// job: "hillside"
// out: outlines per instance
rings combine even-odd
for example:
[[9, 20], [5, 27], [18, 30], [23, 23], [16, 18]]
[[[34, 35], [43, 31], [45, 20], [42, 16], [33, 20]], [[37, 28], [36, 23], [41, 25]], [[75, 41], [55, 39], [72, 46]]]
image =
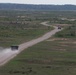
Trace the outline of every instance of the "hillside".
[[0, 3], [0, 10], [12, 10], [10, 9], [15, 10], [46, 10], [44, 11], [48, 10], [46, 11], [50, 10], [48, 11], [52, 10], [56, 10], [54, 11], [61, 10], [76, 10], [76, 5], [38, 5], [24, 4], [14, 4], [4, 3]]

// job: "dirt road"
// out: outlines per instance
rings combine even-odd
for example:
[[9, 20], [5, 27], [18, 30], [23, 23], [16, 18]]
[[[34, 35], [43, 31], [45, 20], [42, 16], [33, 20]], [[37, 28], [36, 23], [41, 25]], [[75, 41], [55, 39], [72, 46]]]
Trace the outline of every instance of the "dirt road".
[[[0, 53], [0, 66], [2, 66], [3, 65], [16, 56], [18, 55], [16, 54], [18, 54], [23, 50], [36, 44], [45, 40], [49, 38], [57, 32], [62, 31], [60, 30], [56, 27], [54, 25], [55, 29], [49, 32], [42, 36], [38, 38], [25, 43], [19, 45], [19, 50], [17, 51], [13, 51], [10, 49], [6, 49], [1, 52]], [[51, 26], [47, 24], [47, 22], [43, 22], [40, 24], [47, 26]]]
[[[62, 30], [58, 29], [58, 27], [54, 26], [55, 29], [51, 31], [40, 37], [36, 39], [30, 41], [22, 44], [18, 46], [20, 47], [19, 50], [20, 51], [21, 51], [27, 48], [36, 44], [49, 38], [57, 32], [61, 31]], [[47, 26], [52, 26], [47, 24], [49, 22], [43, 22], [40, 24]]]

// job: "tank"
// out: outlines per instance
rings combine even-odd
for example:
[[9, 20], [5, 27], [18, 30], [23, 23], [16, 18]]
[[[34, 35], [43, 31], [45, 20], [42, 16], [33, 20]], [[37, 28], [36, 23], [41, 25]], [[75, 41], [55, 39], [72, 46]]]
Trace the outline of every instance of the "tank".
[[11, 46], [11, 50], [18, 50], [19, 46], [17, 46], [13, 45], [15, 46]]

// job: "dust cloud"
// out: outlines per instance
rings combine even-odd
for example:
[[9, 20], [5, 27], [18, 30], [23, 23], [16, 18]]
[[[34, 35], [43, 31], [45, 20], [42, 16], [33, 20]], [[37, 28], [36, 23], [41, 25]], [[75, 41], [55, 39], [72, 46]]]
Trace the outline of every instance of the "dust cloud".
[[18, 50], [14, 50], [14, 51], [10, 49], [12, 48], [6, 48], [8, 49], [0, 49], [0, 66], [6, 63], [11, 59], [18, 54], [19, 51]]

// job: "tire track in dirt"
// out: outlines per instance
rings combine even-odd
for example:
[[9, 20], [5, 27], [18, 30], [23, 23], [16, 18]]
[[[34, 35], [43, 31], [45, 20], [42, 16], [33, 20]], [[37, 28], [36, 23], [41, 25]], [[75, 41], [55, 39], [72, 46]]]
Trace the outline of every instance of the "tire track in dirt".
[[[5, 64], [16, 56], [18, 55], [16, 54], [18, 54], [25, 49], [34, 45], [47, 39], [51, 37], [53, 36], [51, 35], [53, 35], [57, 32], [61, 31], [63, 29], [59, 30], [61, 29], [58, 29], [58, 27], [54, 26], [55, 29], [51, 31], [48, 32], [42, 36], [36, 39], [34, 39], [32, 40], [19, 45], [19, 50], [17, 51], [13, 51], [10, 49], [4, 50], [8, 52], [1, 52], [0, 55], [0, 66], [4, 65]], [[46, 23], [48, 23], [48, 22], [47, 20], [47, 22], [43, 22], [40, 24], [47, 26], [52, 26]]]

